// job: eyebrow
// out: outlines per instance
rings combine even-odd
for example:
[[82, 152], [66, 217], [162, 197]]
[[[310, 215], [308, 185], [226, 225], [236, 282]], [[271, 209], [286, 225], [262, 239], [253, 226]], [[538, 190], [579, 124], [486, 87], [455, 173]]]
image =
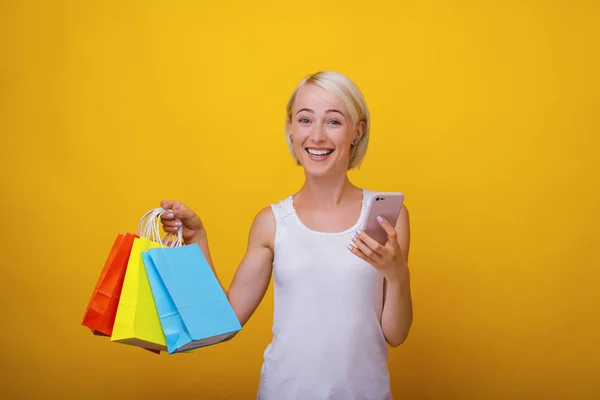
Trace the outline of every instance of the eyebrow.
[[[329, 113], [333, 112], [338, 113], [345, 117], [345, 115], [340, 111], [336, 109], [328, 109], [324, 111], [326, 114]], [[300, 109], [296, 114], [298, 114], [303, 111], [313, 113], [315, 112], [311, 109], [307, 108], [302, 108], [304, 109]]]

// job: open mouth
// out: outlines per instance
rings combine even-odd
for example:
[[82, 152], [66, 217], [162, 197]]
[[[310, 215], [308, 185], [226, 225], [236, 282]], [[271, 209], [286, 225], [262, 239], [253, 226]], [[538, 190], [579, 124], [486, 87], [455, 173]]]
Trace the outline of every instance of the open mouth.
[[325, 158], [332, 153], [333, 153], [334, 149], [322, 149], [310, 148], [306, 148], [307, 153], [314, 159], [323, 159]]

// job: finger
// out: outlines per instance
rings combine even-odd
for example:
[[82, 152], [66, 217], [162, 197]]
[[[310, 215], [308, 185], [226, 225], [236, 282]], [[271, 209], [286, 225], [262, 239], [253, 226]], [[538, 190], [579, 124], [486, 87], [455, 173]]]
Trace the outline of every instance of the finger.
[[168, 219], [177, 218], [181, 220], [186, 220], [191, 219], [195, 217], [195, 213], [182, 203], [176, 200], [162, 200], [161, 203], [161, 207], [168, 212], [161, 215], [161, 218]]
[[360, 251], [357, 247], [352, 244], [348, 244], [347, 246], [348, 248], [352, 253], [366, 262], [372, 265], [373, 265], [374, 261], [369, 259], [365, 254]]
[[160, 215], [161, 222], [166, 223], [169, 221], [174, 221], [176, 218], [174, 213], [173, 210], [168, 210], [168, 211], [161, 214]]
[[359, 230], [359, 231], [355, 232], [357, 233], [357, 237], [373, 252], [379, 255], [380, 256], [384, 256], [387, 249], [382, 245], [367, 234], [366, 233]]
[[196, 217], [195, 213], [191, 210], [184, 206], [182, 208], [173, 210], [175, 217], [183, 221], [190, 220], [196, 218]]
[[163, 230], [164, 228], [165, 232], [172, 233], [177, 233], [180, 228], [180, 226], [163, 226]]
[[166, 218], [177, 218], [183, 221], [188, 220], [190, 220], [196, 217], [195, 213], [193, 211], [181, 204], [178, 208], [176, 203], [173, 209], [169, 209], [167, 213], [163, 214]]
[[397, 232], [394, 226], [386, 219], [378, 215], [377, 219], [380, 224], [385, 231], [386, 231], [388, 238], [388, 240], [386, 244], [390, 244], [395, 247], [398, 247], [399, 245], [397, 238]]
[[161, 208], [162, 208], [165, 210], [170, 210], [174, 208], [178, 202], [175, 200], [164, 200], [159, 204], [161, 204]]
[[[371, 260], [376, 263], [380, 261], [382, 256], [365, 243], [362, 238], [361, 236], [353, 236], [352, 239], [355, 245], [361, 253]], [[380, 246], [376, 241], [376, 243]]]
[[173, 208], [175, 208], [179, 209], [179, 205], [177, 201], [173, 200], [165, 200], [161, 201], [161, 208], [166, 211], [160, 214], [160, 216], [161, 222], [165, 223], [169, 220], [171, 220], [175, 219], [175, 216]]
[[164, 227], [178, 227], [182, 225], [181, 221], [180, 221], [176, 219], [166, 219], [161, 221]]

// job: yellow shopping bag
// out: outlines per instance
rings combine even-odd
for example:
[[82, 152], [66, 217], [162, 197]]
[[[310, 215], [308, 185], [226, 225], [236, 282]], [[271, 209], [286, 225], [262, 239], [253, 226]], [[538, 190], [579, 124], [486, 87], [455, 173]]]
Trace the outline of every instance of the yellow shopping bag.
[[119, 343], [132, 345], [160, 351], [167, 351], [166, 340], [160, 321], [141, 254], [151, 248], [161, 247], [160, 243], [152, 241], [145, 237], [135, 238], [128, 262], [112, 334], [111, 341]]

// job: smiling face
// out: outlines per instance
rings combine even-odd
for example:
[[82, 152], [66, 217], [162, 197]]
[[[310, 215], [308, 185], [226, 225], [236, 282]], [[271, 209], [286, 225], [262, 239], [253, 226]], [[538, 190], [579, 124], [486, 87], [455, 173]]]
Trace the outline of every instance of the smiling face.
[[288, 129], [293, 139], [293, 149], [300, 163], [308, 174], [321, 176], [331, 171], [346, 171], [349, 165], [350, 155], [353, 140], [360, 138], [364, 123], [355, 126], [342, 102], [337, 96], [318, 86], [312, 84], [308, 84], [301, 87], [297, 92], [291, 112], [291, 119], [288, 123]]

